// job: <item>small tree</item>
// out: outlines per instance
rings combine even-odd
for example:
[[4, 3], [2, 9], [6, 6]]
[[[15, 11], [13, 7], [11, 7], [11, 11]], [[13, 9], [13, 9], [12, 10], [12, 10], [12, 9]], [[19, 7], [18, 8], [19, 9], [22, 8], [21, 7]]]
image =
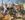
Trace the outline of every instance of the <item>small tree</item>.
[[13, 15], [12, 9], [10, 9], [9, 12], [10, 15]]
[[20, 10], [21, 14], [25, 15], [23, 14], [25, 14], [25, 10], [21, 10], [21, 12]]

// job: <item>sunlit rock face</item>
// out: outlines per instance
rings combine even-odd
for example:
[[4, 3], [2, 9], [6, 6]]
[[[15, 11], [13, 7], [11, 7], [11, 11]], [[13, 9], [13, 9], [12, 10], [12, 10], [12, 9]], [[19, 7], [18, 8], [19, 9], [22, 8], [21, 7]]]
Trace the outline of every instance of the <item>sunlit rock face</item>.
[[16, 10], [20, 10], [20, 6], [19, 5], [15, 5], [14, 8]]
[[10, 3], [11, 2], [7, 3], [7, 7], [11, 8], [12, 6], [13, 8], [13, 3], [12, 2]]
[[25, 4], [23, 4], [24, 9], [25, 11]]
[[17, 10], [23, 10], [24, 8], [23, 4], [15, 4], [14, 9]]
[[6, 10], [7, 10], [5, 5], [3, 5], [4, 10], [4, 14]]
[[4, 15], [8, 14], [6, 13], [7, 7], [6, 9], [5, 3], [3, 6], [4, 10], [3, 8], [4, 12], [3, 10], [3, 15]]

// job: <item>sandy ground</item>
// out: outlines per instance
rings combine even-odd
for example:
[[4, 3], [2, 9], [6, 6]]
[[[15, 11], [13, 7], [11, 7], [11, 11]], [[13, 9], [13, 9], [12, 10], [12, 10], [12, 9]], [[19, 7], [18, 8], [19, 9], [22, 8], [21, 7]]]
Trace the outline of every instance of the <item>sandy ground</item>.
[[[5, 18], [2, 18], [2, 20], [11, 20], [11, 16], [10, 15], [6, 15]], [[0, 18], [3, 17], [3, 16], [4, 15], [0, 14]], [[24, 20], [22, 19], [15, 19], [18, 20]]]
[[2, 20], [11, 20], [12, 17], [10, 15], [6, 15], [3, 19], [3, 16], [4, 15], [0, 14], [0, 20], [1, 20], [1, 18], [2, 16]]

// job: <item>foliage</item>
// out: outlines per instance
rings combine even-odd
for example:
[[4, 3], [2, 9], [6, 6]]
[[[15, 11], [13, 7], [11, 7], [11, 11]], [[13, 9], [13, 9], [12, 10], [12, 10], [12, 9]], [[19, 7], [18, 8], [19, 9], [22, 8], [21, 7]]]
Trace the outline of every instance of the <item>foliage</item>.
[[13, 15], [12, 9], [10, 9], [9, 12], [10, 15]]
[[21, 10], [21, 12], [20, 10], [21, 14], [25, 14], [25, 10]]

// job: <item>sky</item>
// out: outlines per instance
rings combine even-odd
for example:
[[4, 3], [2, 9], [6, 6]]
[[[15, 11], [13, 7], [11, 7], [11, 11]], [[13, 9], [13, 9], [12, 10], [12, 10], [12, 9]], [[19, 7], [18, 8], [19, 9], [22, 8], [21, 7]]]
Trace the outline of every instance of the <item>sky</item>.
[[[13, 3], [17, 0], [3, 0], [3, 3], [7, 2], [6, 3], [10, 2], [14, 2]], [[2, 0], [0, 0], [0, 3], [2, 3]]]
[[0, 0], [0, 3], [2, 3], [2, 0]]
[[[18, 3], [25, 2], [25, 0], [3, 0], [3, 3], [7, 2], [6, 3], [10, 2], [11, 4], [11, 2], [16, 3]], [[0, 0], [0, 3], [2, 3], [2, 0]]]

